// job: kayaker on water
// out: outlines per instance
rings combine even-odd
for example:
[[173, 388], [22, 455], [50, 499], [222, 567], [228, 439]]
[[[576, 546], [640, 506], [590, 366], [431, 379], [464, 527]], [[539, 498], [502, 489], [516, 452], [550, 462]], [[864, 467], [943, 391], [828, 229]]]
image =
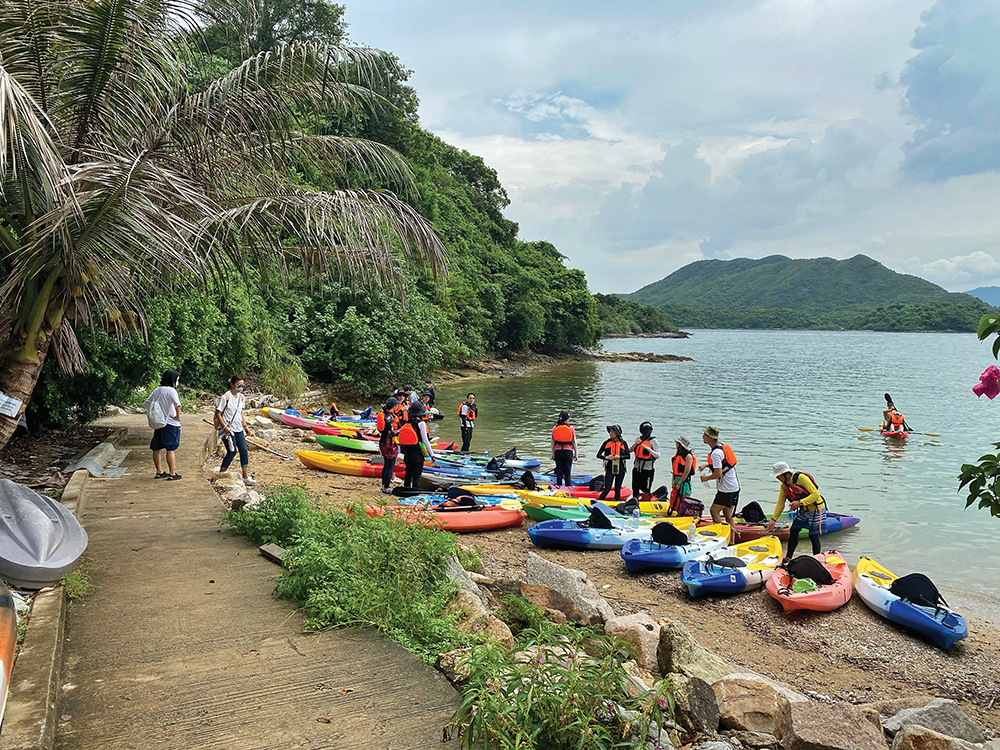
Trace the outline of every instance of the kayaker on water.
[[470, 450], [470, 446], [474, 425], [474, 421], [478, 416], [478, 408], [475, 402], [475, 393], [468, 393], [466, 401], [461, 404], [458, 409], [458, 414], [460, 418], [460, 423], [462, 439], [462, 444], [461, 451], [466, 453]]
[[640, 436], [631, 444], [631, 450], [635, 459], [632, 474], [632, 495], [638, 500], [641, 493], [651, 494], [655, 470], [654, 465], [656, 460], [660, 458], [661, 454], [658, 442], [652, 435], [653, 427], [649, 421], [645, 421], [639, 425]]
[[435, 457], [427, 431], [426, 423], [424, 420], [425, 408], [420, 402], [410, 405], [407, 412], [409, 419], [401, 426], [397, 439], [403, 451], [405, 469], [404, 480], [404, 487], [415, 489], [419, 487], [425, 456], [429, 460], [433, 461]]
[[605, 470], [604, 485], [598, 499], [604, 501], [614, 483], [615, 503], [621, 502], [621, 489], [626, 471], [626, 464], [630, 457], [629, 447], [622, 438], [622, 428], [618, 425], [610, 425], [606, 428], [610, 437], [603, 442], [597, 454], [597, 458], [604, 460]]
[[560, 486], [571, 486], [571, 471], [573, 462], [577, 459], [577, 446], [575, 428], [568, 424], [570, 417], [569, 413], [564, 411], [559, 413], [557, 423], [552, 431], [551, 442], [551, 451], [552, 459], [555, 463], [555, 470], [556, 484]]
[[246, 484], [255, 484], [255, 480], [249, 476], [249, 460], [246, 435], [249, 431], [243, 411], [245, 404], [243, 393], [245, 385], [244, 380], [241, 376], [235, 375], [228, 380], [229, 390], [220, 397], [214, 416], [215, 425], [219, 432], [219, 437], [227, 451], [220, 466], [219, 473], [227, 471], [238, 451], [243, 478]]
[[726, 523], [732, 525], [734, 511], [738, 503], [741, 486], [735, 469], [736, 459], [731, 447], [719, 441], [719, 430], [713, 426], [703, 427], [703, 442], [711, 448], [705, 469], [711, 472], [699, 478], [703, 483], [712, 480], [717, 480], [717, 491], [710, 510], [714, 523], [721, 523], [724, 516]]
[[389, 397], [385, 402], [383, 409], [376, 418], [376, 427], [379, 433], [379, 450], [383, 460], [381, 479], [382, 481], [381, 494], [391, 494], [391, 483], [394, 476], [394, 467], [399, 450], [396, 438], [400, 420], [398, 414], [399, 401], [394, 397]]
[[685, 436], [680, 436], [675, 439], [675, 455], [671, 463], [672, 477], [672, 485], [670, 495], [670, 501], [673, 508], [682, 499], [691, 495], [692, 489], [692, 478], [697, 468], [696, 458], [690, 446], [690, 442]]
[[892, 402], [887, 402], [887, 407], [883, 412], [883, 422], [880, 427], [880, 431], [905, 431], [906, 428], [904, 415], [896, 409]]
[[773, 476], [781, 482], [777, 504], [767, 527], [768, 533], [772, 532], [778, 519], [783, 512], [787, 500], [791, 509], [797, 511], [791, 526], [785, 561], [790, 560], [796, 548], [801, 530], [808, 529], [809, 538], [812, 545], [812, 555], [821, 552], [820, 537], [823, 509], [826, 503], [820, 494], [812, 477], [804, 472], [793, 472], [786, 462], [778, 462], [773, 467]]

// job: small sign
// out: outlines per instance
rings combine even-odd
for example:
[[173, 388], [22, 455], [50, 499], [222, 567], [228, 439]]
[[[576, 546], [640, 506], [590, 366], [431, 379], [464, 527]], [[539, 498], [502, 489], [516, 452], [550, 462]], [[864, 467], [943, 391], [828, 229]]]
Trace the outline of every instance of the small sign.
[[17, 418], [20, 413], [21, 408], [23, 404], [22, 400], [9, 396], [0, 391], [0, 414], [12, 418]]

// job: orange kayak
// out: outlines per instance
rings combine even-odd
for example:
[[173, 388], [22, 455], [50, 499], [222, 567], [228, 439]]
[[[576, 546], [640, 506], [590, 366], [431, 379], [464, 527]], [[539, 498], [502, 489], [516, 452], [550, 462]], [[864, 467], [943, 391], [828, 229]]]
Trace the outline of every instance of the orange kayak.
[[497, 505], [473, 509], [462, 507], [435, 510], [425, 509], [416, 509], [411, 506], [388, 506], [366, 505], [365, 512], [370, 516], [377, 517], [390, 513], [405, 520], [407, 524], [420, 523], [457, 533], [465, 533], [483, 531], [520, 525], [527, 516], [523, 510], [509, 510]]
[[14, 606], [14, 601], [8, 588], [0, 581], [0, 721], [2, 718], [10, 686], [11, 671], [13, 667], [17, 635], [17, 615]]
[[781, 604], [786, 613], [798, 610], [831, 611], [847, 603], [853, 592], [851, 571], [845, 560], [837, 552], [821, 552], [813, 556], [824, 566], [834, 579], [833, 584], [821, 585], [811, 591], [794, 592], [792, 588], [794, 581], [785, 568], [778, 566], [766, 583], [767, 592]]

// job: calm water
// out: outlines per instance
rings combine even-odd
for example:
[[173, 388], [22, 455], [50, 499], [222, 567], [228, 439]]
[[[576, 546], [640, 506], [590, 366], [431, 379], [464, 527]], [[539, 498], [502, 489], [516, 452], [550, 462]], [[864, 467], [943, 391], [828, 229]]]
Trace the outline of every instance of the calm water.
[[[665, 452], [679, 433], [690, 438], [702, 465], [707, 449], [700, 443], [702, 425], [716, 425], [737, 453], [743, 504], [755, 499], [770, 515], [778, 490], [769, 468], [778, 460], [814, 474], [831, 510], [860, 516], [860, 526], [827, 539], [853, 562], [866, 553], [897, 572], [924, 571], [938, 582], [995, 596], [1000, 594], [1000, 521], [984, 511], [966, 510], [955, 479], [960, 467], [993, 448], [1000, 405], [975, 397], [970, 388], [993, 359], [987, 346], [970, 334], [887, 334], [854, 332], [698, 331], [689, 339], [616, 339], [603, 342], [608, 351], [647, 351], [691, 356], [694, 363], [594, 363], [562, 366], [531, 377], [476, 381], [438, 388], [438, 406], [448, 417], [437, 431], [444, 438], [460, 439], [455, 409], [470, 389], [476, 392], [480, 413], [472, 444], [473, 450], [502, 451], [516, 445], [520, 453], [548, 458], [549, 434], [559, 410], [568, 410], [577, 429], [580, 459], [575, 468], [597, 474], [600, 468], [595, 455], [610, 423], [621, 424], [629, 441], [638, 435], [638, 423], [649, 418]], [[888, 442], [876, 433], [860, 433], [857, 428], [878, 426], [887, 390], [914, 430], [942, 434], [937, 438], [915, 435], [904, 445]], [[670, 469], [664, 460], [657, 469], [657, 485], [666, 483]], [[707, 507], [714, 490], [694, 488]], [[950, 570], [962, 578], [947, 581]]]

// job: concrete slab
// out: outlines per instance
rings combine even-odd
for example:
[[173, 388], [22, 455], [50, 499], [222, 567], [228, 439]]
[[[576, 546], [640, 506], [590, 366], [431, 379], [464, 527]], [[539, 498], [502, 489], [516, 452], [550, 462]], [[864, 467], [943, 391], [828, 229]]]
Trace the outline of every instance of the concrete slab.
[[90, 536], [88, 567], [98, 591], [69, 610], [55, 745], [58, 750], [148, 748], [239, 748], [245, 750], [284, 748], [442, 748], [442, 729], [459, 703], [459, 696], [443, 676], [372, 630], [307, 633], [292, 604], [272, 597], [276, 567], [247, 542], [219, 524], [221, 505], [200, 469], [204, 446], [213, 429], [188, 417], [183, 423], [177, 470], [185, 478], [175, 482], [154, 479], [144, 415], [127, 415], [105, 421], [130, 427], [119, 448], [132, 448], [123, 478], [115, 483], [88, 482], [78, 513]]

